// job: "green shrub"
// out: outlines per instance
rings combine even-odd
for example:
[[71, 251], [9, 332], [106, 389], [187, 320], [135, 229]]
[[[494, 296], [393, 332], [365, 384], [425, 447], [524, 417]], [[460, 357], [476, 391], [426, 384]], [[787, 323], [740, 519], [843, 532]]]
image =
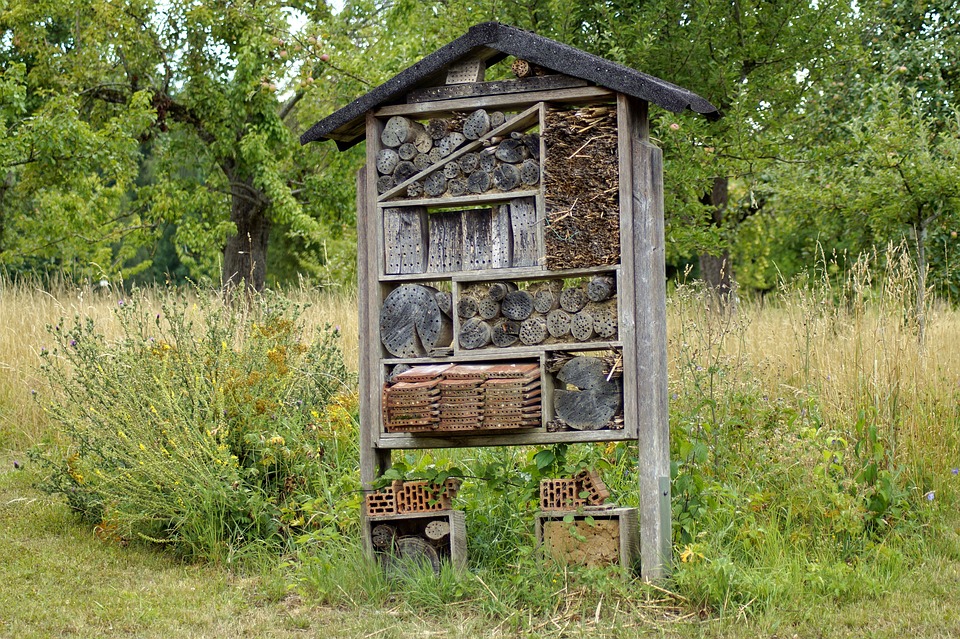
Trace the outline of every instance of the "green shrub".
[[[307, 339], [298, 323], [301, 310], [272, 295], [255, 300], [242, 313], [215, 301], [168, 293], [159, 314], [152, 315], [135, 299], [121, 300], [117, 309], [120, 337], [109, 341], [91, 320], [49, 327], [52, 346], [43, 352], [42, 370], [56, 394], [44, 399], [45, 408], [58, 423], [61, 440], [35, 450], [33, 456], [47, 469], [43, 489], [65, 495], [69, 505], [103, 532], [121, 538], [139, 537], [171, 544], [184, 555], [228, 562], [254, 546], [278, 545], [293, 534], [315, 526], [316, 493], [331, 466], [341, 466], [344, 456], [352, 460], [355, 422], [349, 410], [356, 405], [339, 345], [339, 331], [328, 327]], [[353, 462], [336, 472], [349, 487]]]

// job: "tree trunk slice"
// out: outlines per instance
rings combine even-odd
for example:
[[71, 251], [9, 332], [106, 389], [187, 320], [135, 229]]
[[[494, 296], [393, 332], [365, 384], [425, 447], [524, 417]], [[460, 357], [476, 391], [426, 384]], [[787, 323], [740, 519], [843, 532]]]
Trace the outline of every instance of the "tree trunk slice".
[[504, 297], [501, 303], [501, 312], [506, 318], [516, 321], [523, 321], [530, 317], [533, 311], [533, 297], [526, 291], [517, 290], [509, 293]]
[[512, 164], [501, 164], [494, 169], [493, 176], [494, 186], [501, 191], [511, 191], [521, 184], [521, 180], [520, 171]]
[[463, 135], [469, 140], [477, 140], [491, 130], [491, 122], [488, 113], [483, 109], [478, 109], [472, 113], [464, 120], [462, 128]]
[[448, 521], [442, 520], [434, 520], [427, 524], [424, 529], [424, 533], [427, 538], [438, 542], [450, 534], [450, 525]]
[[522, 141], [525, 147], [532, 158], [538, 161], [540, 160], [540, 135], [534, 132], [523, 136]]
[[455, 178], [449, 180], [447, 183], [447, 191], [451, 197], [458, 197], [466, 194], [468, 190], [467, 180], [463, 178]]
[[398, 146], [397, 152], [401, 160], [410, 161], [419, 153], [413, 143], [405, 143]]
[[423, 188], [423, 181], [415, 181], [408, 185], [407, 190], [407, 196], [413, 198], [422, 197], [424, 191]]
[[396, 150], [389, 148], [379, 150], [376, 156], [376, 167], [378, 172], [382, 175], [391, 175], [395, 169], [400, 160], [398, 152]]
[[475, 152], [469, 152], [464, 154], [459, 158], [458, 163], [459, 166], [464, 175], [469, 175], [479, 167], [479, 154]]
[[563, 338], [570, 335], [571, 318], [568, 313], [560, 309], [551, 310], [547, 315], [547, 327], [550, 335], [556, 338]]
[[478, 315], [479, 305], [476, 299], [470, 296], [461, 296], [457, 305], [457, 313], [460, 318], [466, 320], [473, 318]]
[[381, 135], [381, 141], [386, 147], [395, 148], [407, 142], [413, 142], [418, 131], [422, 130], [423, 126], [403, 116], [394, 116], [388, 120]]
[[518, 341], [521, 324], [504, 318], [500, 318], [493, 323], [491, 339], [494, 345], [501, 348], [512, 346]]
[[413, 143], [419, 153], [424, 154], [428, 153], [433, 147], [434, 143], [432, 137], [423, 129], [421, 129], [416, 132]]
[[557, 379], [565, 384], [574, 386], [581, 390], [600, 388], [607, 383], [607, 372], [605, 362], [599, 358], [586, 356], [575, 356], [565, 363], [557, 373]]
[[594, 319], [591, 313], [585, 308], [574, 315], [571, 321], [571, 335], [578, 341], [587, 341], [593, 338], [594, 330]]
[[419, 172], [414, 164], [409, 161], [400, 161], [397, 165], [394, 171], [393, 176], [397, 184], [401, 184], [418, 173]]
[[414, 166], [420, 171], [424, 170], [433, 164], [430, 158], [429, 153], [420, 153], [414, 157], [413, 162]]
[[454, 129], [449, 120], [438, 118], [428, 120], [425, 129], [430, 138], [435, 141], [444, 138], [448, 133]]
[[506, 121], [506, 117], [503, 112], [498, 111], [494, 111], [489, 114], [490, 124], [490, 129], [495, 129], [503, 125]]
[[424, 183], [424, 193], [430, 197], [438, 197], [442, 195], [446, 192], [447, 184], [447, 180], [442, 171], [436, 170], [425, 178]]
[[383, 550], [391, 548], [397, 535], [397, 531], [395, 527], [387, 524], [379, 524], [372, 529], [371, 536], [373, 547]]
[[491, 320], [499, 316], [500, 312], [500, 303], [496, 301], [489, 296], [485, 296], [478, 301], [478, 315], [485, 320]]
[[522, 343], [526, 345], [534, 345], [542, 343], [546, 338], [548, 333], [544, 317], [540, 315], [533, 315], [522, 323], [519, 336]]
[[501, 302], [508, 293], [518, 290], [516, 285], [512, 282], [503, 281], [501, 282], [490, 282], [487, 294], [493, 301]]
[[520, 141], [509, 138], [502, 141], [497, 147], [495, 153], [496, 158], [506, 163], [516, 163], [520, 162], [524, 159], [523, 152], [524, 145]]
[[390, 353], [396, 357], [420, 357], [441, 346], [449, 346], [451, 326], [449, 320], [440, 310], [435, 297], [436, 291], [429, 287], [418, 285], [403, 285], [393, 290], [384, 301], [380, 313], [380, 331], [381, 341]]
[[394, 178], [390, 175], [381, 175], [377, 180], [376, 187], [379, 194], [385, 193], [394, 187], [396, 183]]
[[490, 173], [493, 171], [496, 166], [496, 160], [495, 149], [485, 149], [479, 153], [479, 168], [484, 171]]
[[481, 194], [489, 190], [491, 185], [490, 175], [486, 172], [482, 170], [477, 170], [470, 174], [467, 180], [467, 187], [470, 192]]
[[435, 297], [438, 307], [443, 314], [449, 317], [452, 317], [452, 293], [448, 291], [437, 291]]
[[555, 390], [553, 396], [555, 413], [556, 417], [575, 430], [595, 430], [603, 428], [610, 424], [622, 404], [622, 397], [617, 383], [612, 381], [604, 388], [577, 391]]
[[583, 309], [588, 301], [588, 299], [583, 289], [579, 287], [573, 287], [562, 290], [559, 301], [561, 308], [569, 313], [576, 313]]
[[540, 180], [540, 167], [537, 161], [531, 159], [527, 159], [521, 164], [519, 172], [521, 181], [524, 185], [531, 186], [538, 184]]
[[481, 348], [491, 343], [491, 326], [484, 321], [477, 318], [472, 318], [463, 323], [460, 329], [459, 342], [461, 347], [471, 350]]
[[462, 172], [458, 163], [454, 162], [450, 162], [443, 166], [443, 172], [444, 176], [448, 179], [454, 179], [462, 177]]
[[441, 161], [444, 156], [440, 148], [435, 146], [428, 152], [427, 156], [431, 164], [435, 164]]
[[615, 300], [610, 300], [602, 304], [598, 304], [591, 310], [594, 320], [594, 332], [600, 337], [604, 339], [612, 339], [616, 337], [618, 330], [618, 308]]
[[596, 276], [588, 282], [586, 293], [590, 301], [597, 302], [601, 302], [606, 300], [613, 296], [616, 290], [615, 285], [615, 279], [611, 276]]
[[435, 148], [440, 149], [441, 158], [447, 157], [467, 141], [463, 134], [455, 131], [450, 133], [442, 139], [436, 143]]
[[534, 293], [534, 310], [539, 313], [546, 315], [551, 311], [557, 308], [559, 304], [558, 296], [554, 291], [547, 287], [542, 287]]

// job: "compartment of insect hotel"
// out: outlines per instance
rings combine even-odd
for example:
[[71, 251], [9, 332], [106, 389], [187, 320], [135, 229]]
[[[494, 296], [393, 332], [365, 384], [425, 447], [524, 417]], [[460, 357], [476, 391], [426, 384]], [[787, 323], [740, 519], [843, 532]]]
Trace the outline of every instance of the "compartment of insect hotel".
[[457, 568], [467, 568], [467, 541], [464, 512], [456, 510], [444, 510], [439, 512], [381, 515], [369, 516], [369, 547], [373, 549], [374, 556], [388, 575], [395, 575], [418, 565], [427, 565], [435, 572], [440, 572], [441, 562], [447, 561]]
[[442, 433], [446, 434], [496, 432], [507, 430], [542, 429], [544, 388], [539, 359], [516, 362], [455, 363], [410, 366], [400, 363], [390, 369], [383, 387], [383, 424], [385, 433]]
[[618, 430], [624, 429], [624, 405], [623, 360], [621, 348], [607, 351], [573, 352], [551, 352], [546, 357], [545, 376], [549, 378], [551, 389], [551, 420], [546, 424], [549, 432], [577, 431]]
[[617, 342], [619, 321], [615, 271], [610, 271], [583, 278], [543, 279], [528, 281], [506, 280], [471, 282], [454, 281], [454, 334], [455, 350], [503, 349], [572, 344], [581, 345], [593, 342]]

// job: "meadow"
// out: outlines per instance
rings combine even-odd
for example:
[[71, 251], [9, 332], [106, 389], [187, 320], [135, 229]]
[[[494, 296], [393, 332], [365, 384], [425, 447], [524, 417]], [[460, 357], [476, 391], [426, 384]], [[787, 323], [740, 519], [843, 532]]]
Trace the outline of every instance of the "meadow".
[[[410, 472], [457, 466], [467, 478], [456, 506], [467, 511], [471, 565], [468, 573], [413, 574], [391, 581], [360, 559], [355, 380], [357, 356], [356, 296], [348, 292], [286, 291], [259, 311], [231, 312], [205, 291], [138, 290], [0, 281], [0, 636], [77, 636], [513, 636], [944, 637], [960, 635], [960, 517], [955, 506], [960, 482], [960, 312], [941, 300], [916, 311], [915, 268], [902, 253], [867, 256], [843, 272], [826, 263], [807, 279], [723, 309], [697, 283], [675, 285], [668, 296], [675, 570], [663, 583], [645, 584], [612, 570], [567, 569], [540, 558], [531, 539], [536, 479], [588, 464], [599, 468], [619, 503], [635, 504], [635, 444], [548, 448], [548, 464], [538, 449], [480, 449], [395, 457]], [[262, 400], [273, 409], [243, 413], [251, 426], [239, 440], [229, 440], [212, 425], [202, 429], [187, 453], [154, 458], [138, 415], [157, 411], [168, 425], [243, 408]], [[192, 478], [250, 488], [243, 502], [195, 481], [188, 492], [156, 491], [82, 455], [96, 424], [103, 458], [126, 455], [173, 486]], [[288, 399], [308, 396], [300, 370], [337, 370], [329, 348], [312, 357], [303, 343], [323, 343], [332, 334], [343, 357], [342, 381], [306, 407]], [[163, 372], [191, 343], [199, 350], [180, 386], [165, 386]], [[229, 361], [213, 390], [188, 381]], [[62, 394], [89, 371], [88, 394]], [[130, 326], [155, 340], [131, 350]], [[152, 388], [188, 388], [163, 404]], [[262, 523], [236, 519], [233, 509], [263, 517]], [[253, 498], [279, 489], [281, 497], [262, 503]], [[241, 447], [240, 462], [223, 452], [227, 446]], [[115, 413], [91, 411], [101, 401]], [[160, 320], [184, 318], [179, 329]], [[185, 340], [188, 334], [222, 338]]]

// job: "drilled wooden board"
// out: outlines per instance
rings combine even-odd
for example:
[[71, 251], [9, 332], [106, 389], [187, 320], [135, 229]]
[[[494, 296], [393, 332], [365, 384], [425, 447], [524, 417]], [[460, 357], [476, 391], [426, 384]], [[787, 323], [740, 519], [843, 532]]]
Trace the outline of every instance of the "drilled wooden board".
[[431, 272], [447, 272], [460, 271], [462, 267], [463, 236], [462, 215], [461, 211], [444, 211], [428, 215], [429, 242], [427, 270]]
[[422, 207], [410, 207], [406, 208], [383, 208], [384, 245], [385, 257], [385, 272], [389, 274], [411, 274], [422, 273], [427, 270], [427, 251], [428, 243], [427, 210]]
[[512, 199], [507, 207], [509, 210], [513, 244], [512, 267], [532, 267], [537, 265], [540, 257], [537, 238], [538, 232], [538, 221], [536, 200], [530, 197]]

